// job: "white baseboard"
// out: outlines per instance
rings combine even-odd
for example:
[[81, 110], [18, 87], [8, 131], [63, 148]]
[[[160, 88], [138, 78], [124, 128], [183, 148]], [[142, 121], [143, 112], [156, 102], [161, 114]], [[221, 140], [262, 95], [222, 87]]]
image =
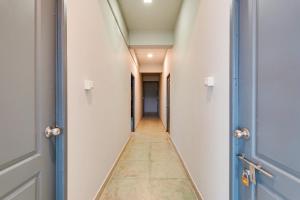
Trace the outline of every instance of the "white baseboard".
[[119, 163], [120, 158], [124, 151], [132, 136], [132, 134], [130, 134], [128, 138], [126, 143], [123, 146], [121, 150], [113, 164], [112, 168], [109, 171], [104, 181], [97, 192], [94, 198], [93, 199], [93, 200], [97, 200], [99, 199], [101, 194], [102, 194], [104, 189], [111, 177], [114, 170], [117, 165], [118, 161]]
[[194, 189], [195, 189], [197, 197], [200, 200], [205, 200], [202, 194], [199, 189], [195, 183], [195, 182], [191, 175], [190, 171], [189, 171], [185, 162], [183, 159], [183, 158], [176, 145], [172, 139], [173, 138], [169, 137], [172, 144], [176, 151], [176, 152], [178, 155], [182, 164], [183, 165], [186, 172], [188, 176], [192, 183]]
[[[119, 154], [112, 167], [109, 171], [104, 181], [100, 187], [100, 188], [93, 199], [96, 200], [98, 200], [104, 189], [110, 179], [115, 168], [120, 159], [120, 158], [124, 151], [132, 136], [133, 135], [130, 135], [127, 141], [122, 148], [122, 149]], [[180, 159], [181, 162], [188, 176], [192, 183], [194, 190], [195, 188], [196, 194], [199, 200], [204, 200], [204, 198], [199, 189], [195, 183], [193, 178], [192, 178], [191, 174], [188, 169], [186, 164], [182, 157], [181, 153], [179, 152], [177, 147], [176, 145], [170, 136], [169, 137], [169, 138]]]

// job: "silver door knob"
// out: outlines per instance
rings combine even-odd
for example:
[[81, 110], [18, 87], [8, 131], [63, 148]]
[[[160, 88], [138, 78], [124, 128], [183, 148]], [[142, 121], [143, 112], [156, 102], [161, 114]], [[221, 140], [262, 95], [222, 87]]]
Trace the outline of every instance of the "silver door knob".
[[234, 136], [239, 139], [249, 139], [250, 137], [250, 133], [248, 129], [246, 128], [241, 128], [243, 129], [238, 129], [234, 131]]
[[45, 129], [45, 135], [47, 138], [51, 138], [52, 136], [56, 136], [60, 135], [62, 131], [61, 128], [56, 128], [58, 127], [54, 128], [53, 128], [49, 126]]

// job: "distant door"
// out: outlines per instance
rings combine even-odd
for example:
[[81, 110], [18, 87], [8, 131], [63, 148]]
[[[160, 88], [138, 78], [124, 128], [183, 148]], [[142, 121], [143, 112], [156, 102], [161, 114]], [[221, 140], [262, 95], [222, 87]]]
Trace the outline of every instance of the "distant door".
[[135, 78], [132, 74], [131, 76], [131, 131], [134, 132], [135, 130]]
[[167, 127], [167, 132], [170, 132], [170, 73], [167, 78], [167, 84], [166, 82], [167, 88], [167, 93], [166, 106], [167, 104], [166, 111]]
[[55, 147], [53, 139], [47, 139], [44, 132], [46, 127], [55, 124], [55, 77], [56, 55], [56, 0], [0, 0], [0, 7], [0, 97], [0, 177], [0, 199], [7, 200], [55, 200]]
[[149, 82], [145, 81], [143, 84], [143, 97], [144, 101], [143, 104], [144, 116], [153, 116], [158, 117], [159, 113], [158, 109], [159, 103], [158, 105], [159, 99], [159, 83], [157, 82]]
[[238, 193], [237, 200], [300, 200], [300, 132], [299, 128], [300, 118], [300, 23], [300, 0], [239, 0], [239, 45], [238, 90], [238, 102], [235, 112], [238, 120], [235, 134], [236, 138], [235, 143], [239, 146], [236, 150], [237, 167], [238, 171], [236, 178], [238, 178]]

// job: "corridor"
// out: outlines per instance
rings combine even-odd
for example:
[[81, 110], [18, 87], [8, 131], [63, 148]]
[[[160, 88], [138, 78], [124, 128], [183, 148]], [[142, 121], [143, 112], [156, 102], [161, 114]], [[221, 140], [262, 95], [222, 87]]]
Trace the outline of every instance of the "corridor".
[[300, 0], [75, 0], [0, 0], [0, 200], [275, 200], [300, 200], [300, 133], [299, 129], [300, 115]]
[[164, 131], [163, 124], [159, 118], [144, 118], [139, 124], [135, 133], [133, 133], [120, 158], [109, 180], [104, 188], [99, 200], [182, 200], [197, 200], [197, 195], [176, 151], [172, 144], [168, 133]]

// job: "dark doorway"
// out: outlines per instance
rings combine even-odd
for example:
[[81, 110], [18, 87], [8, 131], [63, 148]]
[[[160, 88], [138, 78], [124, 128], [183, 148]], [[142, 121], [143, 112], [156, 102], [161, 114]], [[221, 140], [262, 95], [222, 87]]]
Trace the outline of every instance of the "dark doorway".
[[159, 117], [159, 82], [157, 81], [144, 81], [143, 84], [143, 116], [146, 117]]
[[170, 132], [170, 73], [167, 78], [166, 88], [167, 87], [166, 96], [167, 100], [166, 98], [166, 114], [167, 128], [167, 132]]
[[131, 73], [131, 131], [134, 132], [135, 130], [135, 78]]

